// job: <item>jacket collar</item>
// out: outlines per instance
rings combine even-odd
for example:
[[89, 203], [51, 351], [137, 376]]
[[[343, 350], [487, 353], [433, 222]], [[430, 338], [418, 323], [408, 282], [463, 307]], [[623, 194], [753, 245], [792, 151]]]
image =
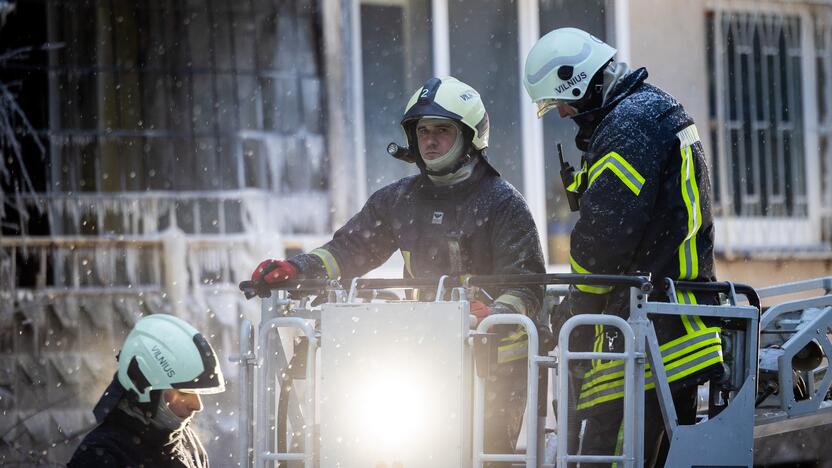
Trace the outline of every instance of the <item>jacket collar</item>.
[[478, 187], [484, 178], [490, 175], [500, 176], [498, 172], [490, 165], [486, 159], [480, 157], [470, 177], [456, 184], [445, 186], [437, 186], [426, 176], [422, 174], [416, 179], [416, 192], [420, 198], [429, 199], [450, 199], [460, 197], [469, 193]]
[[589, 146], [589, 142], [596, 129], [602, 120], [623, 100], [634, 92], [646, 79], [649, 72], [643, 67], [638, 69], [621, 79], [617, 86], [612, 90], [607, 99], [600, 107], [582, 112], [574, 116], [573, 119], [580, 128], [576, 137], [576, 145], [583, 151], [588, 151]]
[[120, 408], [116, 408], [107, 416], [107, 421], [121, 427], [130, 433], [138, 437], [150, 445], [159, 447], [174, 446], [181, 440], [187, 428], [187, 426], [177, 430], [172, 430], [161, 428], [140, 419], [126, 412]]

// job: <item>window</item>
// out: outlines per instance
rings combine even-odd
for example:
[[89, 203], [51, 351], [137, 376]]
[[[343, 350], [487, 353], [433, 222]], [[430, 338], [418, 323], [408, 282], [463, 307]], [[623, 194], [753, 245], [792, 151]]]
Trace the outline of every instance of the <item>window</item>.
[[367, 184], [368, 194], [401, 178], [418, 172], [417, 167], [392, 158], [385, 150], [389, 142], [396, 142], [405, 147], [407, 143], [399, 125], [406, 103], [414, 91], [432, 76], [430, 3], [415, 0], [397, 1], [383, 1], [362, 2], [360, 9], [364, 124]]
[[[714, 168], [715, 198], [721, 214], [727, 216], [778, 216], [805, 217], [807, 213], [806, 186], [804, 163], [802, 110], [801, 23], [799, 16], [743, 13], [724, 13], [710, 20], [719, 22], [719, 37], [712, 32], [711, 39], [720, 41], [721, 55], [714, 58], [721, 61], [721, 75], [713, 79], [722, 83], [719, 95], [723, 115], [716, 114], [717, 125], [725, 130], [716, 136], [717, 148], [723, 149]], [[718, 48], [711, 44], [710, 51]]]
[[819, 50], [815, 56], [812, 30], [821, 35], [807, 7], [779, 8], [775, 5], [754, 3], [753, 10], [720, 10], [709, 12], [706, 18], [708, 75], [709, 127], [712, 146], [712, 166], [714, 194], [714, 212], [717, 217], [717, 248], [724, 251], [787, 250], [815, 248], [821, 244], [819, 218], [821, 209], [818, 186], [819, 161], [818, 148], [826, 139], [819, 142], [814, 131], [818, 105], [815, 99], [815, 84], [822, 86], [824, 76], [821, 64], [829, 59]]
[[[561, 142], [566, 160], [576, 167], [580, 167], [581, 153], [574, 144], [574, 138], [577, 132], [577, 125], [570, 119], [560, 119], [555, 111], [542, 119], [543, 129], [547, 233], [549, 264], [569, 264], [569, 248], [570, 234], [579, 215], [570, 211], [560, 177], [560, 167], [556, 152], [556, 143]], [[562, 27], [577, 27], [589, 32], [602, 40], [612, 43], [612, 38], [608, 37], [606, 25], [608, 12], [606, 0], [586, 0], [580, 3], [561, 0], [541, 0], [540, 5], [540, 35], [542, 36], [554, 29]]]
[[823, 239], [828, 242], [832, 237], [832, 9], [826, 8], [814, 15], [815, 21], [815, 34], [817, 85], [816, 89], [818, 109], [819, 135], [818, 151], [820, 156], [821, 192], [821, 214], [823, 222]]

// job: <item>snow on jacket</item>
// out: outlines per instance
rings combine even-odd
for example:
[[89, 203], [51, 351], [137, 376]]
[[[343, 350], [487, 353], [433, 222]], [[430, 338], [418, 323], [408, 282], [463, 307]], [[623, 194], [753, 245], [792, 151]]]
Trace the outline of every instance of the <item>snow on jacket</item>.
[[164, 430], [141, 421], [117, 408], [111, 411], [103, 421], [84, 438], [68, 464], [68, 468], [102, 468], [106, 467], [133, 468], [147, 467], [170, 468], [207, 468], [209, 464], [207, 455], [200, 441], [192, 429], [187, 426], [177, 431]]
[[[468, 274], [479, 275], [546, 273], [536, 227], [525, 201], [517, 190], [481, 161], [468, 179], [450, 186], [437, 186], [421, 174], [401, 179], [375, 192], [360, 211], [335, 233], [331, 241], [308, 254], [299, 255], [290, 259], [306, 277], [329, 278], [351, 278], [360, 276], [384, 263], [398, 249], [404, 258], [404, 277], [439, 277], [445, 274], [456, 276]], [[488, 291], [500, 308], [533, 316], [542, 304], [543, 288], [534, 286]]]
[[[604, 274], [650, 273], [655, 281], [667, 277], [677, 280], [714, 281], [713, 225], [709, 195], [710, 185], [704, 152], [693, 120], [673, 97], [646, 82], [647, 71], [642, 67], [622, 79], [601, 108], [577, 115], [575, 119], [580, 128], [579, 135], [591, 135], [574, 190], [582, 190], [580, 217], [571, 235], [570, 260], [574, 272]], [[654, 320], [670, 382], [688, 382], [721, 372], [722, 356], [718, 329], [713, 321], [695, 316], [659, 317]], [[566, 315], [603, 312], [628, 317], [629, 293], [627, 289], [579, 285], [572, 289], [558, 312]], [[621, 362], [595, 363], [584, 382], [578, 406], [584, 408], [617, 398], [623, 388], [612, 385]], [[607, 333], [599, 326], [591, 343], [592, 350], [617, 350], [621, 344], [613, 332]], [[714, 304], [715, 296], [679, 291], [679, 303]], [[655, 293], [651, 300], [664, 300]]]

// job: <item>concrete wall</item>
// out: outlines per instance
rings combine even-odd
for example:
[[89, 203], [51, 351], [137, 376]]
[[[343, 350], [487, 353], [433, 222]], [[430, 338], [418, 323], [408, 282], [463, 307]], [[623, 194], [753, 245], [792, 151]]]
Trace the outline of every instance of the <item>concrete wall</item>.
[[[646, 66], [650, 74], [648, 81], [664, 89], [679, 100], [696, 121], [707, 153], [713, 158], [712, 144], [708, 131], [708, 84], [706, 54], [706, 2], [702, 0], [670, 1], [662, 0], [630, 0], [629, 15], [631, 62], [632, 67]], [[822, 276], [832, 275], [832, 262], [828, 259], [783, 259], [773, 260], [720, 258], [717, 263], [717, 274], [720, 279], [744, 283], [760, 287]]]
[[649, 73], [648, 81], [662, 88], [680, 101], [696, 122], [707, 153], [712, 154], [707, 128], [708, 124], [708, 89], [706, 59], [705, 2], [701, 0], [671, 1], [662, 0], [630, 0], [630, 51], [632, 68], [645, 66]]

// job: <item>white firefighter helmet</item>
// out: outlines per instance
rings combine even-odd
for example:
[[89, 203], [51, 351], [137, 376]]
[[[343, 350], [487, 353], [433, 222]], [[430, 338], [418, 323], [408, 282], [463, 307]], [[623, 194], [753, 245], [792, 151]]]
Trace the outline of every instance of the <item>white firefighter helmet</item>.
[[144, 317], [138, 321], [127, 337], [118, 358], [119, 364], [117, 375], [119, 382], [128, 392], [132, 392], [137, 396], [140, 403], [150, 402], [150, 392], [154, 390], [175, 389], [183, 392], [206, 394], [219, 393], [225, 390], [224, 379], [216, 354], [205, 338], [193, 327], [183, 320], [173, 316], [164, 314], [155, 314]]
[[539, 117], [560, 104], [577, 101], [584, 97], [589, 84], [595, 73], [610, 61], [616, 52], [614, 48], [588, 33], [576, 28], [560, 28], [552, 31], [540, 38], [534, 45], [528, 54], [526, 60], [523, 79], [526, 90], [533, 102], [537, 104]]
[[415, 127], [418, 120], [424, 117], [443, 117], [461, 123], [464, 129], [470, 130], [472, 147], [478, 150], [482, 150], [488, 146], [489, 130], [489, 124], [488, 115], [479, 94], [475, 89], [453, 77], [444, 77], [430, 79], [414, 93], [407, 104], [401, 125], [408, 140], [408, 145], [412, 151], [419, 151], [415, 135]]

